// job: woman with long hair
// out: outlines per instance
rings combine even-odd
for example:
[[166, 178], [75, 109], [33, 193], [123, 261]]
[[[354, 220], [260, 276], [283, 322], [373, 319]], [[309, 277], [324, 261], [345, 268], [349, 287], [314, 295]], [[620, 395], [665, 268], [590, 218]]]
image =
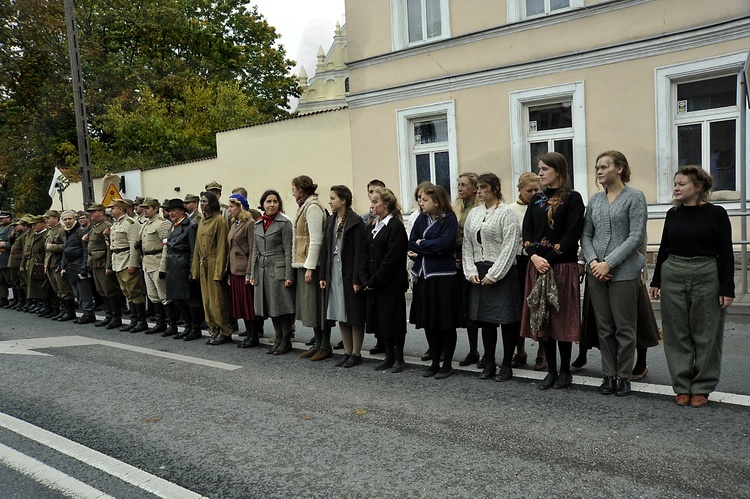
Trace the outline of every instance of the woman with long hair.
[[[520, 226], [522, 224], [531, 198], [540, 190], [540, 178], [535, 172], [525, 172], [519, 176], [519, 179], [517, 184], [518, 196], [515, 202], [509, 205], [518, 218]], [[522, 295], [526, 296], [525, 282], [527, 269], [530, 257], [523, 252], [523, 245], [521, 242], [516, 257], [517, 272], [519, 277], [519, 283]], [[525, 337], [519, 336], [516, 347], [516, 352], [511, 363], [513, 368], [526, 365], [528, 357], [525, 347]], [[534, 365], [534, 370], [539, 371], [546, 369], [546, 356], [541, 341], [538, 345], [536, 359]]]
[[212, 345], [218, 345], [232, 342], [232, 332], [229, 315], [229, 298], [226, 280], [228, 245], [227, 241], [228, 229], [226, 221], [221, 214], [221, 208], [217, 197], [210, 191], [200, 193], [200, 203], [203, 215], [198, 227], [192, 264], [192, 276], [194, 280], [200, 281], [201, 293], [205, 315], [205, 319], [209, 326], [210, 337], [206, 343]]
[[511, 362], [519, 334], [522, 304], [522, 299], [517, 274], [515, 256], [520, 240], [520, 226], [516, 217], [508, 205], [503, 203], [500, 179], [495, 174], [487, 173], [478, 176], [478, 195], [483, 204], [473, 209], [467, 219], [464, 232], [463, 263], [465, 276], [471, 285], [469, 303], [469, 317], [481, 328], [484, 351], [484, 367], [479, 379], [490, 379], [495, 376], [496, 368], [495, 356], [497, 341], [497, 327], [501, 325], [503, 344], [503, 358], [495, 381], [506, 381], [512, 378]]
[[236, 193], [229, 196], [229, 221], [228, 246], [229, 281], [231, 300], [232, 316], [234, 320], [243, 319], [248, 336], [237, 346], [241, 348], [251, 348], [259, 345], [258, 333], [261, 328], [254, 312], [253, 286], [249, 283], [252, 271], [252, 252], [254, 236], [254, 220], [249, 209], [249, 203], [242, 194]]
[[[578, 243], [582, 233], [585, 207], [581, 195], [569, 187], [568, 164], [564, 156], [556, 151], [540, 155], [538, 165], [543, 190], [532, 197], [526, 212], [522, 229], [523, 243], [526, 252], [530, 257], [526, 280], [527, 297], [524, 302], [521, 334], [536, 341], [543, 341], [547, 359], [548, 374], [538, 386], [541, 390], [566, 388], [572, 381], [570, 366], [572, 343], [580, 338], [580, 286], [577, 261]], [[560, 368], [558, 373], [557, 353], [558, 347], [560, 352]]]
[[708, 403], [708, 396], [716, 388], [720, 377], [724, 324], [727, 308], [732, 304], [734, 296], [734, 256], [732, 242], [731, 224], [724, 208], [708, 202], [713, 180], [711, 176], [699, 166], [682, 166], [674, 176], [674, 206], [667, 212], [650, 292], [652, 300], [661, 298], [664, 348], [675, 394], [675, 403], [682, 406], [705, 407]]
[[291, 338], [295, 307], [294, 283], [295, 275], [292, 265], [292, 249], [293, 229], [291, 221], [283, 214], [283, 205], [279, 193], [274, 190], [266, 190], [260, 198], [260, 204], [265, 214], [255, 221], [250, 282], [253, 286], [254, 304], [254, 312], [257, 318], [271, 317], [276, 335], [274, 345], [265, 353], [276, 355], [286, 354], [292, 349]]
[[458, 271], [457, 278], [460, 288], [461, 302], [464, 319], [462, 326], [466, 327], [469, 346], [469, 352], [464, 359], [459, 362], [459, 366], [466, 366], [480, 362], [480, 358], [478, 350], [478, 326], [468, 318], [468, 302], [470, 285], [464, 276], [462, 261], [462, 250], [465, 224], [471, 210], [481, 203], [477, 195], [477, 188], [478, 174], [471, 172], [460, 173], [457, 179], [457, 197], [453, 205], [453, 210], [457, 218], [458, 226], [456, 234], [456, 248], [455, 259]]
[[621, 152], [612, 150], [601, 153], [596, 160], [596, 178], [605, 191], [593, 195], [586, 210], [581, 246], [588, 275], [587, 285], [596, 321], [604, 375], [604, 379], [600, 387], [600, 394], [624, 396], [630, 393], [630, 379], [635, 357], [638, 292], [641, 272], [646, 260], [639, 249], [646, 240], [647, 206], [645, 197], [641, 191], [628, 187], [631, 171], [627, 160]]
[[[447, 378], [452, 374], [452, 360], [456, 345], [457, 336], [456, 329], [462, 322], [459, 288], [454, 284], [457, 271], [455, 260], [456, 233], [458, 225], [457, 219], [452, 209], [449, 196], [442, 187], [427, 183], [422, 188], [420, 196], [420, 205], [422, 213], [415, 221], [409, 239], [409, 250], [416, 255], [412, 269], [413, 297], [409, 320], [418, 328], [423, 328], [432, 354], [432, 365], [422, 374], [426, 377]], [[442, 356], [443, 363], [441, 368], [440, 361]]]
[[373, 213], [378, 217], [378, 221], [372, 229], [366, 232], [365, 253], [363, 260], [363, 277], [367, 299], [366, 327], [368, 333], [377, 334], [384, 340], [386, 358], [374, 366], [377, 371], [392, 368], [393, 373], [401, 372], [406, 368], [403, 353], [406, 333], [406, 292], [408, 288], [408, 278], [405, 261], [407, 255], [408, 243], [400, 208], [395, 195], [390, 189], [378, 187], [373, 194], [371, 200]]
[[364, 337], [366, 306], [362, 280], [360, 275], [365, 241], [365, 225], [361, 217], [352, 210], [352, 192], [347, 186], [335, 185], [330, 188], [329, 203], [332, 215], [327, 219], [320, 256], [320, 286], [326, 294], [327, 310], [326, 318], [331, 321], [338, 321], [345, 353], [335, 366], [350, 368], [362, 363], [361, 350]]

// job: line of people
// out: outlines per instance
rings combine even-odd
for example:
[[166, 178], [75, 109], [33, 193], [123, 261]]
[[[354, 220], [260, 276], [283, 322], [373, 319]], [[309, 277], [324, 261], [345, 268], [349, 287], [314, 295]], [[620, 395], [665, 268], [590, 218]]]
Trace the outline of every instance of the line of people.
[[[443, 379], [451, 376], [458, 328], [466, 328], [471, 351], [459, 365], [479, 365], [481, 379], [511, 380], [514, 368], [527, 364], [526, 337], [539, 343], [534, 369], [548, 371], [539, 390], [570, 386], [573, 372], [585, 365], [587, 348], [599, 347], [602, 358], [602, 394], [628, 395], [631, 381], [647, 375], [646, 349], [658, 343], [658, 331], [645, 286], [646, 201], [643, 193], [627, 186], [632, 172], [626, 158], [616, 150], [598, 155], [594, 173], [602, 190], [591, 197], [587, 208], [578, 192], [569, 188], [568, 165], [562, 154], [551, 152], [539, 156], [538, 172], [520, 176], [517, 201], [505, 204], [500, 179], [494, 174], [462, 173], [457, 180], [459, 197], [453, 204], [444, 188], [424, 181], [414, 192], [419, 209], [404, 223], [397, 197], [378, 179], [367, 185], [371, 209], [361, 216], [352, 210], [353, 193], [344, 185], [331, 186], [326, 209], [310, 176], [294, 177], [290, 187], [298, 206], [294, 218], [285, 216], [280, 193], [269, 189], [260, 197], [260, 211], [251, 209], [244, 189], [237, 188], [225, 206], [220, 204], [221, 186], [212, 181], [200, 195], [160, 202], [152, 198], [136, 199], [136, 214], [127, 199], [89, 207], [90, 225], [84, 228], [77, 213], [48, 211], [44, 216], [22, 218], [0, 233], [0, 265], [5, 251], [10, 255], [16, 308], [65, 321], [94, 322], [94, 289], [104, 302], [106, 317], [95, 326], [192, 340], [202, 337], [201, 323], [208, 323], [208, 345], [232, 343], [233, 323], [243, 318], [248, 333], [238, 347], [258, 347], [265, 319], [271, 319], [276, 339], [267, 354], [282, 355], [290, 352], [295, 320], [312, 329], [315, 337], [301, 357], [317, 361], [332, 357], [331, 328], [338, 322], [344, 354], [335, 365], [348, 368], [359, 365], [365, 332], [374, 334], [378, 342], [371, 352], [386, 354], [374, 367], [398, 373], [405, 369], [404, 345], [408, 321], [424, 331], [429, 348], [423, 359], [432, 361], [423, 376]], [[665, 350], [678, 405], [704, 406], [719, 380], [724, 315], [734, 296], [731, 226], [724, 209], [707, 202], [713, 180], [701, 167], [686, 166], [675, 174], [675, 206], [668, 212], [650, 291], [652, 300], [662, 297]], [[155, 309], [155, 327], [147, 325], [146, 297]], [[130, 324], [122, 323], [123, 301], [127, 302], [131, 316]], [[581, 341], [579, 357], [571, 364], [572, 343]], [[580, 283], [587, 282], [582, 323]], [[503, 356], [495, 359], [499, 327]], [[407, 317], [406, 292], [412, 286], [412, 303]], [[75, 316], [76, 298], [84, 315]], [[479, 357], [479, 330], [484, 354]], [[178, 332], [179, 317], [186, 326]], [[2, 226], [8, 214], [0, 214]]]

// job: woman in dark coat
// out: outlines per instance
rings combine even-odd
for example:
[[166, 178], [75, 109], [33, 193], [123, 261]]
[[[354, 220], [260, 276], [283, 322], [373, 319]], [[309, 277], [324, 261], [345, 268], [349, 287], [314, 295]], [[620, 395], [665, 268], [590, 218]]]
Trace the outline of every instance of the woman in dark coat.
[[327, 219], [320, 256], [320, 287], [326, 291], [327, 320], [338, 321], [344, 346], [345, 354], [342, 359], [337, 362], [336, 366], [353, 367], [361, 363], [361, 348], [364, 336], [366, 305], [360, 273], [365, 233], [365, 226], [361, 217], [351, 209], [352, 193], [348, 187], [341, 185], [331, 187], [329, 204], [334, 215]]
[[167, 207], [172, 224], [169, 230], [167, 241], [166, 284], [167, 292], [167, 299], [174, 302], [185, 324], [182, 332], [178, 332], [173, 338], [188, 341], [200, 338], [202, 334], [201, 329], [201, 308], [200, 292], [198, 282], [191, 279], [191, 270], [197, 231], [197, 225], [192, 223], [186, 213], [185, 205], [181, 199], [172, 199], [168, 202]]
[[375, 366], [376, 371], [393, 367], [392, 372], [397, 373], [406, 369], [403, 354], [406, 331], [406, 301], [405, 294], [408, 288], [408, 277], [405, 262], [407, 256], [408, 242], [399, 206], [396, 197], [390, 189], [378, 187], [372, 197], [373, 212], [379, 217], [379, 221], [372, 230], [366, 232], [365, 255], [363, 261], [365, 288], [367, 295], [367, 311], [366, 316], [367, 332], [379, 335], [385, 343], [386, 358]]

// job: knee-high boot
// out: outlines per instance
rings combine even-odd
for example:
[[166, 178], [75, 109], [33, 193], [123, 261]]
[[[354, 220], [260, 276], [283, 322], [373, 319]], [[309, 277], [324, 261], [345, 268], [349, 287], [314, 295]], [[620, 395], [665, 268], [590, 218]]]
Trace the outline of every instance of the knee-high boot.
[[292, 336], [292, 320], [291, 316], [286, 316], [281, 318], [280, 317], [281, 325], [281, 330], [282, 334], [281, 343], [274, 353], [274, 355], [282, 355], [287, 353], [292, 350], [291, 334]]
[[[202, 317], [201, 312], [202, 308], [198, 306], [189, 306], [189, 314], [190, 320], [192, 327], [189, 333], [183, 337], [183, 341], [191, 341], [202, 337], [202, 331], [201, 327]], [[186, 323], [188, 320], [186, 318]]]
[[135, 306], [132, 302], [128, 302], [128, 305], [130, 313], [130, 322], [128, 325], [124, 325], [119, 328], [120, 331], [127, 332], [131, 331], [135, 327], [137, 323], [137, 314]]
[[178, 331], [177, 324], [177, 310], [175, 305], [172, 301], [164, 305], [164, 310], [166, 317], [167, 326], [166, 330], [162, 333], [161, 337], [166, 337], [176, 335]]
[[136, 318], [137, 322], [134, 328], [129, 331], [132, 333], [136, 333], [143, 332], [149, 329], [147, 318], [146, 303], [145, 302], [138, 304], [132, 304], [132, 306], [136, 311]]
[[[396, 373], [402, 372], [405, 368], [404, 352], [405, 338], [405, 332], [395, 338], [394, 343], [394, 361], [393, 368], [391, 372]], [[439, 359], [440, 357], [440, 353], [436, 351], [435, 356]]]
[[148, 335], [152, 334], [161, 333], [167, 329], [166, 321], [165, 306], [160, 302], [152, 302], [155, 313], [155, 323], [154, 327], [148, 329], [143, 332]]

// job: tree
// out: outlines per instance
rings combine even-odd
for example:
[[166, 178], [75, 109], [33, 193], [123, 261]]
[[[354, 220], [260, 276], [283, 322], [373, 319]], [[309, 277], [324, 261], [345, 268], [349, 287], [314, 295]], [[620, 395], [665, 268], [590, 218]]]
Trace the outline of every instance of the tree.
[[[278, 35], [254, 7], [248, 8], [239, 0], [79, 0], [76, 9], [90, 131], [94, 174], [102, 174], [108, 169], [139, 168], [214, 155], [216, 131], [271, 120], [287, 114], [287, 98], [298, 95], [298, 85], [290, 73], [294, 63], [286, 58], [284, 48], [277, 45]], [[0, 175], [5, 178], [16, 211], [38, 211], [51, 203], [46, 192], [55, 167], [68, 168], [67, 177], [76, 179], [78, 160], [67, 45], [62, 0], [0, 0]]]

